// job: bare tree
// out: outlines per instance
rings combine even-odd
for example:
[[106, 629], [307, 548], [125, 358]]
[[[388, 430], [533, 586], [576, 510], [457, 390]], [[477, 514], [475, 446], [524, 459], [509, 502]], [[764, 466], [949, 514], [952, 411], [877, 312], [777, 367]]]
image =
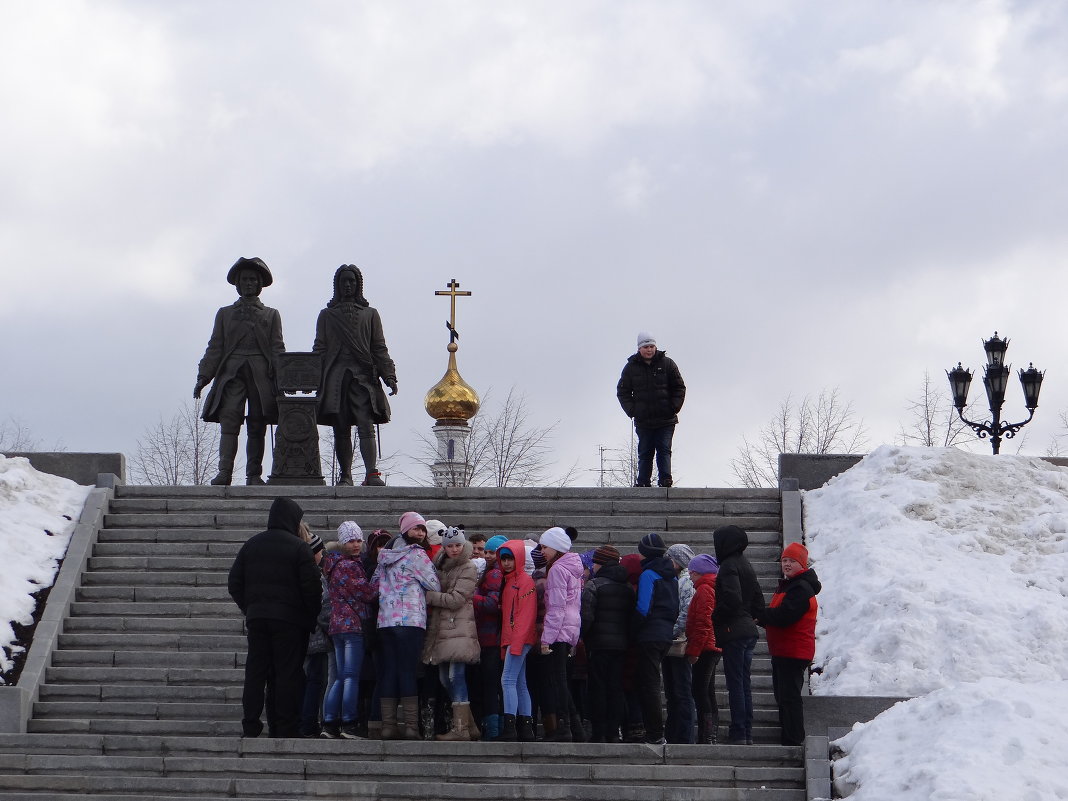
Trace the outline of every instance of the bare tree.
[[27, 452], [40, 450], [40, 440], [34, 437], [26, 425], [20, 420], [12, 416], [0, 422], [0, 453], [13, 452]]
[[851, 403], [842, 402], [838, 388], [821, 390], [818, 396], [807, 395], [798, 403], [789, 395], [780, 404], [774, 416], [762, 427], [753, 441], [744, 436], [736, 458], [731, 461], [731, 469], [742, 487], [773, 487], [778, 485], [778, 456], [782, 453], [859, 453], [866, 445], [866, 432], [862, 420], [858, 419]]
[[[550, 442], [557, 423], [545, 427], [533, 425], [525, 397], [513, 387], [503, 402], [491, 412], [486, 411], [489, 392], [485, 393], [481, 411], [470, 421], [470, 435], [461, 443], [452, 463], [456, 466], [452, 480], [455, 486], [486, 486], [501, 487], [514, 486], [565, 485], [573, 480], [576, 470], [574, 465], [558, 479], [551, 479], [553, 460]], [[438, 460], [437, 442], [427, 435], [420, 435], [424, 445], [424, 457], [418, 460], [428, 467]]]
[[201, 418], [202, 402], [198, 399], [191, 405], [186, 401], [168, 421], [161, 416], [157, 424], [146, 430], [137, 443], [137, 449], [130, 461], [130, 474], [134, 482], [152, 485], [192, 485], [207, 484], [216, 471], [219, 434], [219, 428], [216, 424], [204, 422]]
[[[965, 443], [972, 439], [969, 427], [960, 418], [952, 404], [948, 389], [940, 391], [934, 386], [929, 372], [925, 371], [921, 388], [917, 397], [906, 402], [910, 420], [901, 426], [899, 440], [902, 445], [916, 445], [926, 447], [950, 447]], [[965, 409], [966, 416], [971, 416], [968, 412], [975, 402]]]
[[1068, 447], [1065, 446], [1068, 441], [1068, 411], [1061, 411], [1059, 414], [1060, 426], [1059, 430], [1053, 434], [1052, 438], [1045, 451], [1045, 456], [1056, 457], [1063, 457], [1068, 455]]

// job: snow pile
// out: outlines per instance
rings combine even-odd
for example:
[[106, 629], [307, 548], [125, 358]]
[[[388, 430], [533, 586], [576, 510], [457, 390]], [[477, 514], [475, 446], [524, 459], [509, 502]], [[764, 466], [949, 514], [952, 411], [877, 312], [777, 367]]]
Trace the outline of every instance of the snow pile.
[[52, 584], [87, 496], [91, 488], [78, 485], [69, 480], [36, 471], [25, 458], [6, 458], [0, 454], [0, 564], [4, 565], [0, 573], [0, 673], [13, 668], [12, 656], [22, 650], [16, 643], [11, 621], [24, 625], [32, 624], [35, 600], [31, 595]]
[[1064, 722], [1068, 717], [1068, 693], [1063, 682], [1020, 683], [990, 677], [897, 704], [866, 725], [860, 725], [835, 743], [847, 754], [835, 763], [836, 781], [844, 791], [856, 784], [849, 801], [911, 801], [982, 801], [1044, 801], [1068, 798], [1068, 769], [1064, 754]]
[[893, 798], [902, 801], [947, 801], [1068, 799], [1068, 769], [1063, 754], [1063, 731], [1068, 709], [1068, 471], [1035, 458], [979, 455], [949, 449], [881, 447], [821, 489], [805, 495], [806, 532], [813, 564], [822, 581], [813, 692], [822, 695], [921, 696], [895, 706], [834, 743], [844, 753], [833, 766], [839, 789], [858, 801]]
[[820, 489], [805, 494], [806, 535], [813, 563], [823, 583], [814, 666], [821, 671], [811, 682], [814, 694], [915, 696], [957, 683], [991, 676], [1027, 682], [1068, 678], [1068, 471], [1036, 458], [978, 455], [952, 449], [882, 447]]

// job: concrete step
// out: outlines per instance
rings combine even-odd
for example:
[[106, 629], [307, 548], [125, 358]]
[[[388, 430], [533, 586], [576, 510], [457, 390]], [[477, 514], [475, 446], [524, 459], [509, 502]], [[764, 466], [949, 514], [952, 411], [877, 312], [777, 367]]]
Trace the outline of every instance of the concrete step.
[[[744, 515], [779, 515], [779, 498], [736, 499], [716, 497], [669, 500], [637, 497], [614, 499], [575, 498], [571, 499], [513, 498], [494, 497], [468, 500], [450, 499], [415, 506], [436, 518], [446, 520], [492, 513], [542, 515], [550, 512], [555, 516], [600, 512], [607, 515], [626, 514], [706, 514], [721, 516]], [[265, 520], [274, 498], [215, 499], [203, 498], [147, 498], [127, 499], [115, 498], [109, 507], [114, 514], [213, 512], [253, 512]], [[302, 499], [298, 501], [306, 514], [349, 514], [352, 519], [368, 516], [399, 519], [400, 515], [412, 508], [412, 499], [401, 497], [389, 499], [355, 499], [339, 511], [337, 499], [327, 498]]]
[[512, 784], [531, 785], [617, 785], [667, 787], [734, 787], [739, 781], [759, 783], [769, 789], [797, 788], [803, 781], [800, 767], [760, 767], [738, 768], [728, 765], [634, 764], [626, 765], [591, 763], [495, 762], [354, 758], [349, 753], [342, 758], [280, 760], [272, 756], [231, 758], [194, 756], [145, 756], [29, 755], [0, 754], [0, 775], [105, 776], [187, 778], [257, 778], [281, 781], [314, 777], [316, 782], [356, 781], [372, 782], [475, 782], [492, 786]]
[[[233, 604], [225, 585], [157, 586], [152, 585], [142, 586], [120, 586], [99, 585], [95, 586], [83, 586], [77, 589], [75, 595], [77, 601], [91, 601], [147, 603], [162, 602], [210, 602], [216, 604], [228, 603], [232, 608]], [[93, 574], [85, 574], [84, 578]]]
[[[137, 560], [158, 560], [151, 563], [166, 567], [169, 564], [197, 565], [202, 558], [205, 565], [223, 565], [221, 569], [228, 570], [243, 541], [203, 543], [183, 542], [129, 541], [117, 542], [98, 542], [94, 549], [95, 556], [89, 561], [92, 569], [118, 569], [111, 566], [122, 563], [110, 561], [119, 558], [127, 558]], [[773, 542], [767, 544], [751, 543], [745, 552], [752, 562], [777, 562], [781, 549], [776, 531]], [[710, 542], [698, 543], [697, 551], [713, 552]], [[619, 548], [624, 553], [637, 552], [636, 544]], [[325, 535], [333, 536], [333, 532], [325, 532]], [[584, 550], [585, 543], [577, 547]], [[324, 536], [324, 532], [319, 532], [320, 536]], [[162, 559], [175, 561], [157, 561]]]
[[158, 652], [172, 651], [191, 652], [237, 652], [246, 650], [246, 637], [240, 633], [232, 634], [152, 633], [65, 633], [59, 635], [59, 649], [71, 651], [95, 651], [100, 650]]
[[223, 652], [130, 651], [114, 650], [72, 650], [58, 649], [53, 654], [52, 667], [89, 666], [203, 668], [244, 668], [245, 653]]
[[[132, 797], [147, 801], [178, 799], [185, 801], [249, 801], [266, 798], [305, 799], [344, 799], [355, 801], [405, 801], [445, 798], [454, 799], [484, 799], [488, 788], [482, 783], [402, 781], [367, 781], [361, 780], [329, 781], [299, 777], [288, 780], [247, 778], [225, 779], [95, 776], [88, 778], [72, 776], [7, 776], [0, 798], [10, 801], [47, 798], [51, 801], [82, 801], [88, 797], [98, 801], [128, 801]], [[764, 787], [690, 787], [643, 785], [589, 785], [547, 784], [543, 781], [535, 784], [498, 784], [493, 787], [492, 798], [583, 801], [676, 801], [683, 797], [691, 801], [804, 801], [806, 796], [804, 788], [777, 789]]]
[[[615, 535], [617, 540], [638, 532], [684, 533], [709, 532], [722, 525], [736, 525], [746, 530], [775, 530], [779, 524], [778, 515], [727, 515], [679, 514], [663, 511], [658, 514], [632, 515], [596, 513], [588, 509], [584, 512], [563, 516], [554, 514], [492, 513], [466, 515], [454, 523], [463, 523], [468, 530], [488, 532], [506, 531], [537, 535], [552, 526], [575, 526], [590, 542], [605, 541], [603, 537]], [[139, 528], [252, 529], [261, 530], [266, 524], [266, 515], [258, 512], [192, 512], [176, 515], [157, 513], [105, 515], [104, 524], [108, 529], [128, 527]], [[314, 530], [335, 530], [343, 521], [353, 517], [348, 514], [309, 512], [302, 519]], [[380, 515], [356, 521], [367, 531], [377, 528], [396, 531], [397, 517]], [[610, 520], [610, 528], [604, 525]]]
[[91, 632], [112, 633], [128, 632], [133, 633], [154, 633], [158, 634], [212, 632], [220, 634], [243, 634], [244, 628], [243, 621], [234, 606], [234, 614], [223, 617], [177, 618], [153, 616], [140, 617], [132, 616], [71, 616], [64, 622], [65, 634], [83, 634]]
[[450, 499], [468, 502], [484, 499], [514, 499], [537, 498], [547, 500], [585, 498], [599, 500], [657, 499], [667, 501], [720, 498], [750, 500], [779, 498], [779, 490], [764, 488], [704, 488], [682, 487], [665, 488], [595, 487], [513, 487], [503, 488], [481, 487], [449, 488], [398, 486], [376, 487], [292, 487], [146, 486], [125, 485], [115, 488], [116, 499], [141, 498], [204, 498], [235, 502], [251, 499], [265, 499], [268, 504], [277, 496], [284, 495], [300, 502], [321, 498], [336, 499], [340, 507], [368, 499], [379, 503], [394, 499], [408, 500], [416, 507]]
[[111, 684], [156, 686], [162, 688], [169, 686], [203, 686], [222, 687], [241, 686], [244, 674], [243, 665], [222, 668], [147, 666], [79, 665], [78, 664], [48, 667], [45, 672], [45, 687], [64, 685], [75, 686], [82, 684]]
[[237, 681], [213, 685], [185, 685], [163, 686], [154, 683], [90, 684], [43, 684], [40, 691], [40, 702], [56, 703], [65, 702], [134, 701], [148, 703], [162, 702], [169, 703], [187, 702], [192, 703], [241, 703], [241, 676], [236, 674]]
[[195, 569], [166, 571], [160, 570], [91, 570], [82, 576], [83, 587], [119, 585], [148, 586], [152, 585], [167, 586], [209, 587], [226, 586], [227, 573], [222, 571], [202, 572]]
[[167, 601], [104, 600], [83, 599], [74, 601], [71, 605], [71, 618], [115, 617], [140, 618], [144, 619], [157, 618], [203, 620], [208, 618], [231, 617], [237, 613], [232, 599], [228, 597], [214, 601], [173, 602]]

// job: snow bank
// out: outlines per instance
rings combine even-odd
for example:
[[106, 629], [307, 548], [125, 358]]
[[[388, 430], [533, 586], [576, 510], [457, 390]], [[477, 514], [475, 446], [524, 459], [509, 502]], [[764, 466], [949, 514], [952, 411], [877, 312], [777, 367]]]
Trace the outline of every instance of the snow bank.
[[1036, 458], [981, 455], [950, 449], [882, 447], [824, 487], [805, 494], [806, 535], [814, 567], [823, 582], [814, 667], [821, 671], [811, 682], [814, 694], [916, 696], [955, 684], [993, 676], [1027, 683], [1068, 678], [1068, 471]]
[[854, 787], [849, 801], [1028, 801], [1048, 801], [1068, 798], [1068, 769], [1064, 754], [1064, 723], [1068, 716], [1068, 682], [1019, 683], [997, 678], [986, 678], [897, 704], [867, 724], [858, 724], [853, 731], [835, 743], [847, 754], [836, 762], [835, 773], [842, 792]]
[[16, 645], [12, 622], [25, 625], [32, 622], [35, 603], [32, 594], [52, 585], [60, 561], [66, 552], [70, 537], [90, 489], [66, 479], [36, 471], [25, 458], [7, 458], [0, 455], [0, 561], [3, 567], [0, 571], [0, 673], [13, 668], [12, 656], [22, 649]]

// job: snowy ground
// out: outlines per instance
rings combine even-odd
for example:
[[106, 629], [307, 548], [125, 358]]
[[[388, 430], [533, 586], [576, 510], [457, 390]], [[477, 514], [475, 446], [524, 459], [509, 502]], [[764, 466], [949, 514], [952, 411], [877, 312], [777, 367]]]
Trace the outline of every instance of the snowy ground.
[[66, 479], [38, 472], [23, 458], [6, 458], [0, 454], [0, 564], [4, 565], [0, 573], [0, 673], [10, 670], [13, 665], [12, 657], [22, 648], [16, 645], [12, 623], [32, 624], [35, 601], [32, 594], [52, 585], [61, 559], [65, 554], [72, 532], [90, 489]]
[[1068, 694], [1068, 471], [1035, 458], [977, 455], [951, 449], [898, 448], [883, 446], [823, 488], [805, 494], [806, 532], [813, 564], [822, 582], [813, 693], [824, 695], [918, 696], [854, 730], [837, 743], [845, 753], [835, 771], [857, 787], [854, 799], [969, 799], [1068, 799], [1068, 762], [1063, 755]]

